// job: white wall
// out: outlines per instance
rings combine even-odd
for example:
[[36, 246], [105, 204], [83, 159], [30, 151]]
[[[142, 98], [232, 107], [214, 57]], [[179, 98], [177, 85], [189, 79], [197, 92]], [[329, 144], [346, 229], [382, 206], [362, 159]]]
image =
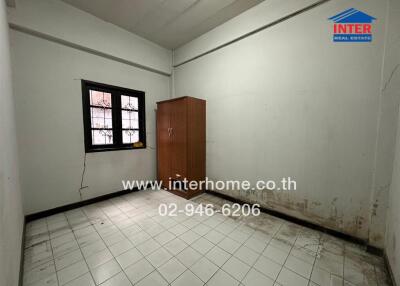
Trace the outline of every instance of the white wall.
[[9, 9], [9, 23], [20, 28], [39, 33], [43, 35], [96, 51], [157, 70], [169, 74], [171, 71], [171, 51], [168, 50], [118, 27], [67, 4], [59, 0], [16, 0], [16, 8]]
[[[24, 206], [26, 214], [32, 213], [79, 201], [79, 192], [84, 160], [84, 141], [82, 111], [81, 79], [146, 91], [146, 125], [148, 148], [141, 150], [118, 151], [87, 154], [86, 171], [83, 185], [89, 187], [82, 190], [83, 199], [95, 197], [123, 189], [121, 179], [156, 179], [155, 138], [155, 102], [169, 98], [170, 77], [130, 66], [17, 31], [11, 30], [11, 42], [14, 86], [15, 92], [18, 138]], [[156, 58], [159, 54], [153, 53]]]
[[[400, 0], [390, 0], [389, 18], [388, 27], [388, 36], [386, 41], [385, 56], [385, 62], [383, 74], [383, 96], [385, 99], [387, 108], [399, 108], [400, 90], [400, 33], [399, 29], [400, 25]], [[387, 212], [387, 228], [385, 250], [389, 260], [397, 285], [400, 285], [400, 197], [400, 116], [397, 119], [397, 131], [396, 152], [392, 180], [390, 188], [388, 209]]]
[[[207, 99], [207, 176], [213, 179], [246, 179], [254, 182], [260, 179], [275, 179], [290, 176], [297, 180], [297, 191], [288, 193], [264, 191], [248, 194], [230, 193], [242, 199], [260, 202], [264, 206], [338, 230], [369, 241], [375, 245], [383, 247], [383, 236], [369, 237], [372, 211], [372, 202], [375, 197], [373, 190], [378, 123], [385, 20], [387, 1], [355, 1], [331, 1], [316, 8], [212, 53], [176, 68], [174, 72], [174, 96], [192, 96]], [[271, 0], [257, 6], [229, 22], [202, 36], [174, 52], [175, 65], [222, 43], [217, 35], [223, 35], [227, 41], [243, 33], [238, 27], [258, 27], [293, 11], [316, 1], [290, 1], [292, 6]], [[374, 25], [373, 43], [332, 43], [332, 25], [328, 18], [350, 7], [362, 10], [378, 19]], [[252, 20], [248, 15], [263, 15], [265, 22]]]
[[21, 201], [19, 179], [17, 150], [13, 99], [12, 92], [8, 29], [5, 10], [5, 2], [0, 0], [0, 105], [0, 207], [0, 286], [11, 286], [18, 285], [22, 233], [24, 220]]

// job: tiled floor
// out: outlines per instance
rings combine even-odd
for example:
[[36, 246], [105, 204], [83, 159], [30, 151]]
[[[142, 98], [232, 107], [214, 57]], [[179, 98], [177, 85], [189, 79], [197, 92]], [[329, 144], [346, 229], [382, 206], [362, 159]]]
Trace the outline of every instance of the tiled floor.
[[190, 286], [205, 285], [213, 286], [236, 285], [249, 286], [288, 285], [299, 286], [306, 285], [319, 286], [347, 285], [390, 285], [381, 258], [368, 254], [357, 246], [312, 230], [263, 214], [258, 217], [244, 217], [232, 218], [217, 214], [211, 217], [203, 216], [188, 216], [181, 214], [175, 217], [163, 217], [158, 214], [159, 203], [176, 203], [181, 207], [189, 203], [213, 203], [217, 208], [227, 201], [208, 195], [203, 195], [189, 202], [164, 191], [141, 191], [35, 221], [27, 224], [24, 272], [24, 285], [47, 285], [84, 286], [88, 285], [119, 286], [137, 285], [141, 286], [174, 285]]

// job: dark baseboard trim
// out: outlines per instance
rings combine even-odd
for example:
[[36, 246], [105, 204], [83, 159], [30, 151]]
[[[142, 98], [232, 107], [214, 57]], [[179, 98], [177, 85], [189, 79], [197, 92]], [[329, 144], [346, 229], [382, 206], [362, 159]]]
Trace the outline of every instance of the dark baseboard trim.
[[386, 268], [388, 271], [389, 277], [391, 281], [392, 285], [391, 283], [392, 286], [397, 286], [395, 279], [395, 277], [393, 271], [389, 262], [389, 260], [386, 252], [384, 251], [383, 255], [384, 261]]
[[364, 245], [366, 245], [366, 251], [372, 254], [383, 257], [384, 253], [384, 250], [380, 248], [373, 246], [369, 244], [368, 244], [365, 240]]
[[27, 223], [31, 221], [39, 219], [53, 215], [59, 213], [64, 212], [85, 206], [91, 204], [95, 203], [116, 197], [134, 192], [141, 190], [142, 189], [134, 188], [131, 190], [124, 190], [115, 192], [97, 197], [62, 206], [47, 210], [31, 214], [25, 216], [25, 222]]
[[19, 274], [19, 278], [18, 285], [21, 286], [23, 285], [23, 281], [24, 263], [24, 255], [25, 243], [26, 225], [26, 219], [24, 216], [23, 228], [22, 232], [21, 245], [20, 263]]
[[[311, 222], [288, 215], [278, 211], [262, 207], [259, 208], [263, 212], [282, 219], [304, 226], [311, 229], [317, 230], [344, 240], [364, 246], [369, 253], [380, 256], [383, 256], [383, 250], [370, 245], [365, 240], [334, 230], [328, 228]], [[231, 196], [213, 191], [208, 190], [205, 192], [227, 200], [235, 203], [244, 204], [249, 204], [249, 203]]]

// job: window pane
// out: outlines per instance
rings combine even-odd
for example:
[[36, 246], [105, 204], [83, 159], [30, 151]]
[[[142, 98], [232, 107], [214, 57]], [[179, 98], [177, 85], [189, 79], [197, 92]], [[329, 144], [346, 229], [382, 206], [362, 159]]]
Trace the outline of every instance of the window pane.
[[113, 135], [112, 130], [92, 130], [92, 144], [95, 145], [104, 145], [113, 144]]
[[91, 127], [94, 128], [112, 128], [112, 109], [96, 108], [91, 107]]
[[124, 144], [135, 143], [139, 141], [139, 132], [136, 130], [123, 130], [123, 142]]
[[138, 129], [139, 127], [138, 112], [134, 111], [128, 111], [122, 110], [122, 128], [125, 129]]
[[138, 110], [138, 98], [129, 96], [126, 96], [122, 95], [121, 98], [121, 107], [124, 109], [134, 110]]
[[105, 107], [110, 107], [112, 106], [111, 99], [111, 93], [99, 92], [100, 91], [90, 90], [90, 105]]

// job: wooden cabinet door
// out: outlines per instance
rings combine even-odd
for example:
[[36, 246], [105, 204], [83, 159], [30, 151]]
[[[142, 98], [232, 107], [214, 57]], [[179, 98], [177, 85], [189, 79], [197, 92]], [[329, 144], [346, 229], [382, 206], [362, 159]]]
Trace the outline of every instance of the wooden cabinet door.
[[157, 113], [157, 163], [157, 174], [158, 180], [163, 182], [163, 187], [168, 187], [168, 183], [171, 172], [171, 149], [172, 145], [171, 130], [171, 105], [168, 101], [164, 103], [158, 104]]
[[172, 178], [177, 179], [182, 179], [187, 177], [187, 100], [185, 97], [184, 99], [173, 101], [171, 107], [171, 123], [172, 133], [171, 162], [171, 168]]
[[206, 106], [205, 101], [193, 98], [188, 98], [188, 134], [187, 138], [188, 142], [187, 147], [188, 145], [188, 160], [187, 167], [188, 173], [187, 175], [190, 180], [194, 180], [199, 181], [205, 180], [206, 172], [205, 173], [206, 147]]

